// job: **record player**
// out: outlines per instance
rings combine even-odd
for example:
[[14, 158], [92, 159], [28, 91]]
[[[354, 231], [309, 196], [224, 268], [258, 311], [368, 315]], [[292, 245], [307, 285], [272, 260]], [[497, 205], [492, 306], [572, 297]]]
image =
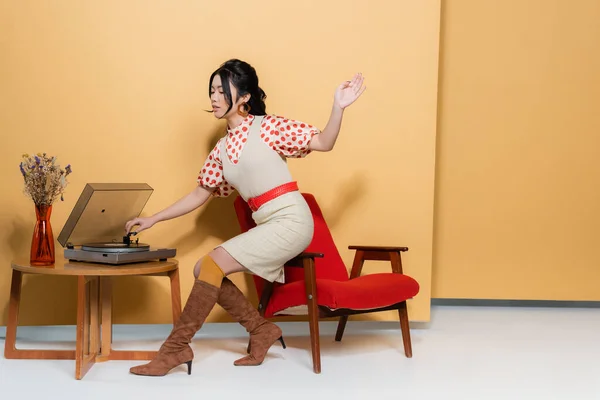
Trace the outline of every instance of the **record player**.
[[132, 236], [137, 236], [136, 232], [125, 233], [125, 226], [126, 222], [139, 216], [153, 191], [152, 187], [144, 183], [87, 183], [78, 200], [58, 237], [58, 241], [64, 248], [64, 257], [71, 261], [94, 262], [106, 264], [123, 264], [156, 260], [164, 260], [176, 256], [176, 249], [166, 248], [155, 248], [143, 243], [139, 243], [139, 238], [133, 239]]

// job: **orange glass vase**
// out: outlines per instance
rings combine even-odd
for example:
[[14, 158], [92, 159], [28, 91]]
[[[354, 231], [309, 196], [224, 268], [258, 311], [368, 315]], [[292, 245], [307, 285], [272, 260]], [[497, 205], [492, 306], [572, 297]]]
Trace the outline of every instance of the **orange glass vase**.
[[52, 210], [52, 205], [35, 205], [36, 217], [36, 223], [34, 228], [30, 256], [30, 264], [33, 266], [51, 266], [55, 264], [55, 252], [54, 239], [52, 229], [50, 222], [50, 218]]

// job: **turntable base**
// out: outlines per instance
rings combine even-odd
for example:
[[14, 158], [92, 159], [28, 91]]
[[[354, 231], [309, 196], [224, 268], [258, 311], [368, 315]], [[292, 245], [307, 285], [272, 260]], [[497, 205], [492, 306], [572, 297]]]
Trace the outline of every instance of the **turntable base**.
[[103, 248], [88, 248], [88, 246], [83, 246], [80, 248], [66, 248], [64, 251], [64, 257], [71, 261], [96, 262], [106, 264], [124, 264], [136, 262], [142, 262], [156, 260], [165, 261], [166, 259], [175, 257], [176, 253], [176, 249], [164, 248], [146, 248], [138, 249], [134, 247], [121, 248], [117, 247], [113, 248], [109, 247]]

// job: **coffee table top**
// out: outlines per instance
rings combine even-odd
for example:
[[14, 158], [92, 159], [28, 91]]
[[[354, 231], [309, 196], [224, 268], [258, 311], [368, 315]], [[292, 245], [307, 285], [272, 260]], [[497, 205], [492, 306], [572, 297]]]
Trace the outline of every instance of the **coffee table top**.
[[70, 261], [62, 257], [57, 255], [55, 264], [51, 266], [37, 267], [39, 266], [31, 266], [27, 258], [14, 260], [11, 264], [11, 268], [26, 273], [32, 274], [55, 275], [86, 276], [118, 276], [137, 275], [154, 274], [172, 271], [178, 268], [178, 261], [175, 259], [169, 259], [166, 261], [155, 261], [116, 265]]

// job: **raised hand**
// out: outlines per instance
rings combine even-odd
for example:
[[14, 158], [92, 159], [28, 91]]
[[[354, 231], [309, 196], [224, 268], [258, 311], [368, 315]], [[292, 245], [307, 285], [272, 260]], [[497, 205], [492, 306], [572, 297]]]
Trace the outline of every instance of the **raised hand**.
[[357, 73], [352, 79], [341, 84], [337, 89], [335, 93], [334, 100], [335, 105], [343, 109], [344, 109], [356, 101], [362, 94], [366, 90], [366, 86], [363, 86], [364, 78], [361, 73]]
[[138, 228], [136, 232], [138, 233], [144, 230], [151, 228], [155, 223], [150, 217], [139, 217], [134, 219], [127, 222], [125, 228], [125, 233], [129, 233], [134, 226], [138, 226]]

